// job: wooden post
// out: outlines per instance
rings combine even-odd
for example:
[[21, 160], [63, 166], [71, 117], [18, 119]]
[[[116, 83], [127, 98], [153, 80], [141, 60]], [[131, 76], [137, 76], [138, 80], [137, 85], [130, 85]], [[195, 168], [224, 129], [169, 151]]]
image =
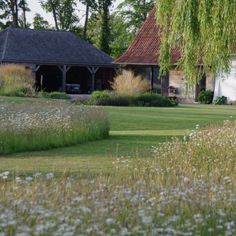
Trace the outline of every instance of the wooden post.
[[70, 70], [71, 66], [64, 65], [62, 66], [58, 66], [59, 68], [62, 72], [62, 91], [65, 92], [66, 92], [66, 86], [67, 72]]
[[32, 67], [31, 65], [32, 73], [34, 81], [36, 81], [36, 74], [40, 67], [39, 65], [33, 65]]
[[152, 65], [151, 70], [151, 91], [155, 90], [154, 89], [154, 68]]
[[94, 91], [95, 89], [95, 77], [97, 70], [98, 72], [99, 67], [88, 67], [86, 68], [90, 71], [92, 79], [92, 85], [91, 90]]
[[31, 68], [32, 72], [32, 77], [34, 81], [34, 89], [37, 90], [36, 85], [36, 76], [37, 72], [40, 68], [40, 65], [34, 65], [36, 64], [29, 66]]

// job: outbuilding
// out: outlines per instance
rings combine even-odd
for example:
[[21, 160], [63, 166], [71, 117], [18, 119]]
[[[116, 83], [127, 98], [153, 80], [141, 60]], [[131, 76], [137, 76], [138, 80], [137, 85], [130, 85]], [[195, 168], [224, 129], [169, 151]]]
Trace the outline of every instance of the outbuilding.
[[82, 39], [70, 32], [60, 31], [40, 30], [12, 28], [8, 28], [0, 33], [0, 63], [13, 63], [22, 64], [32, 69], [36, 87], [37, 90], [43, 90], [48, 92], [55, 91], [61, 91], [71, 93], [75, 93], [88, 94], [95, 90], [99, 90], [110, 89], [110, 81], [112, 81], [115, 74], [116, 65], [112, 64], [113, 59], [108, 55]]
[[150, 13], [147, 19], [142, 26], [140, 30], [128, 49], [124, 54], [115, 61], [115, 63], [122, 66], [124, 70], [132, 70], [135, 74], [139, 74], [144, 78], [150, 80], [150, 89], [165, 96], [176, 96], [182, 102], [187, 103], [191, 103], [197, 101], [198, 95], [201, 90], [214, 90], [214, 78], [213, 74], [208, 74], [203, 76], [200, 80], [199, 84], [193, 87], [194, 88], [190, 88], [185, 84], [184, 73], [180, 70], [176, 69], [177, 63], [181, 56], [180, 52], [176, 49], [172, 50], [171, 61], [172, 59], [172, 68], [169, 72], [167, 76], [164, 76], [159, 79], [159, 68], [158, 61], [161, 41], [160, 32], [160, 26], [157, 25], [156, 18], [156, 7], [154, 7]]

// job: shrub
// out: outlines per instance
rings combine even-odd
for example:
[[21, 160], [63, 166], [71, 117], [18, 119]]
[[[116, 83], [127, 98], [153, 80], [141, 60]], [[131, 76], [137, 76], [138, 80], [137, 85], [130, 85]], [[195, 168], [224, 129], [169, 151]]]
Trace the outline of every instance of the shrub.
[[214, 100], [214, 104], [217, 105], [223, 105], [227, 104], [227, 97], [223, 96], [222, 96], [220, 97], [219, 97]]
[[164, 97], [158, 94], [146, 93], [142, 94], [130, 95], [117, 95], [114, 93], [108, 92], [102, 93], [104, 92], [96, 92], [95, 95], [92, 95], [92, 98], [88, 101], [85, 102], [86, 105], [90, 105], [111, 106], [133, 106], [154, 107], [169, 107], [178, 105], [178, 104], [177, 100], [172, 98], [170, 100], [168, 97]]
[[131, 71], [123, 71], [121, 75], [117, 76], [114, 80], [111, 85], [114, 90], [117, 94], [124, 95], [135, 95], [133, 94], [148, 92], [146, 91], [150, 90], [150, 82], [147, 80], [141, 78], [141, 76], [135, 76], [133, 72]]
[[103, 91], [94, 91], [92, 94], [92, 98], [97, 100], [98, 99], [104, 99], [109, 98], [114, 95], [113, 94], [111, 91], [105, 90]]
[[167, 107], [176, 106], [177, 104], [176, 100], [170, 99], [168, 97], [164, 97], [158, 94], [146, 93], [145, 94], [141, 94], [134, 96], [130, 97], [131, 105], [136, 106], [153, 107]]
[[206, 91], [205, 92], [204, 90], [200, 92], [198, 96], [198, 101], [199, 99], [200, 103], [205, 104], [211, 104], [213, 99], [214, 94], [213, 91], [208, 90]]
[[23, 66], [14, 64], [8, 64], [4, 65], [0, 65], [0, 95], [11, 96], [30, 96], [34, 95], [34, 88], [33, 90], [34, 83], [31, 70], [27, 69]]
[[60, 106], [53, 104], [35, 104], [26, 106], [23, 104], [12, 104], [8, 105], [6, 104], [0, 105], [0, 154], [31, 150], [41, 150], [72, 145], [92, 140], [100, 139], [109, 135], [109, 124], [107, 114], [103, 111], [95, 107], [91, 108], [82, 106], [80, 107], [61, 103]]
[[96, 105], [105, 106], [129, 106], [130, 104], [129, 99], [125, 97], [119, 96], [114, 96], [107, 98], [103, 98], [96, 100]]
[[44, 91], [42, 92], [41, 93], [40, 91], [39, 96], [45, 97], [43, 98], [58, 99], [70, 99], [70, 96], [67, 94], [63, 92], [53, 92], [49, 93]]

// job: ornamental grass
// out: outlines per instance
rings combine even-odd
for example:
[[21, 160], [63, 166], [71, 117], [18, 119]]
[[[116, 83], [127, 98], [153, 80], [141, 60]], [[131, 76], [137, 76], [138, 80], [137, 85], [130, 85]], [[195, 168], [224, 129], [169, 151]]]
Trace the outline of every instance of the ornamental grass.
[[32, 72], [30, 69], [26, 69], [25, 66], [20, 65], [16, 64], [4, 64], [0, 66], [0, 95], [9, 96], [33, 96], [35, 93], [33, 86], [34, 86], [34, 81], [32, 76]]
[[111, 85], [116, 94], [121, 95], [132, 95], [148, 92], [151, 88], [150, 80], [144, 79], [143, 80], [141, 76], [135, 76], [133, 72], [131, 71], [123, 71], [122, 74], [118, 75], [114, 80]]

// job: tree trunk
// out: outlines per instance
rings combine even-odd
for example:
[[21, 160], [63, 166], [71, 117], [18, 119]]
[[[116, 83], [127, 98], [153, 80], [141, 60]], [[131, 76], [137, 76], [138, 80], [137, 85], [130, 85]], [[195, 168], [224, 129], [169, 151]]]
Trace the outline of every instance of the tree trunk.
[[18, 27], [18, 0], [11, 0], [10, 2], [10, 6], [12, 17], [12, 26], [16, 28]]
[[55, 24], [56, 30], [59, 31], [59, 28], [57, 20], [56, 10], [55, 9], [53, 5], [52, 13], [53, 11], [53, 16]]
[[109, 46], [110, 40], [110, 35], [109, 14], [109, 4], [105, 2], [102, 7], [102, 21], [101, 32], [100, 41], [100, 45], [99, 45], [101, 50], [108, 54], [110, 53], [110, 44]]
[[23, 18], [23, 22], [24, 28], [27, 28], [26, 14], [26, 7], [25, 0], [23, 0], [22, 3]]
[[15, 27], [16, 27], [20, 26], [18, 24], [18, 0], [15, 0]]
[[86, 6], [86, 10], [85, 21], [84, 25], [83, 34], [84, 39], [88, 38], [87, 37], [87, 28], [88, 24], [89, 12], [89, 4], [87, 1]]

